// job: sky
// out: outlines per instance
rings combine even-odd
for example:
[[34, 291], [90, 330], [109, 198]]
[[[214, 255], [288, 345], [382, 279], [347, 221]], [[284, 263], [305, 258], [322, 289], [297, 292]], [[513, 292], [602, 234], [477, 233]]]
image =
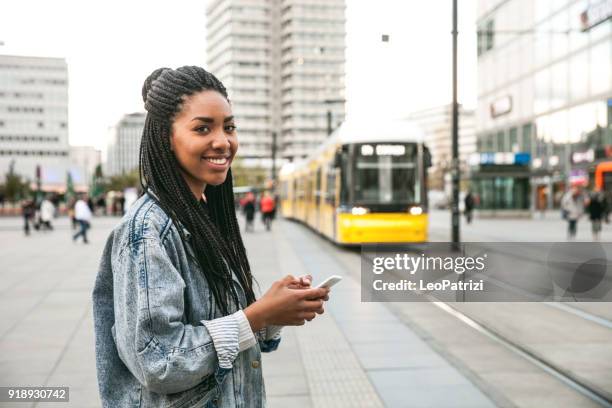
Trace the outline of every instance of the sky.
[[[53, 0], [3, 0], [0, 10], [0, 54], [64, 57], [67, 61], [69, 74], [69, 140], [71, 145], [91, 145], [104, 151], [111, 127], [125, 114], [143, 110], [141, 91], [143, 81], [154, 69], [164, 66], [175, 68], [184, 65], [198, 65], [206, 67], [206, 0], [123, 0], [87, 1]], [[375, 115], [379, 117], [402, 117], [414, 111], [452, 102], [452, 39], [451, 34], [452, 0], [411, 1], [401, 0], [347, 0], [346, 81], [347, 116]], [[459, 0], [459, 101], [468, 107], [476, 105], [476, 0]], [[388, 44], [381, 41], [382, 33], [391, 36]]]

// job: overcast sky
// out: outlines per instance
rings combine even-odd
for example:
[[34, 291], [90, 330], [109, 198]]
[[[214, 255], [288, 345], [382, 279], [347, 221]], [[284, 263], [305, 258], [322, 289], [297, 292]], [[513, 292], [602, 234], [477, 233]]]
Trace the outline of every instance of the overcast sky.
[[[92, 145], [98, 148], [105, 147], [109, 129], [123, 114], [143, 110], [140, 92], [143, 81], [150, 72], [161, 66], [205, 65], [206, 34], [205, 8], [207, 0], [164, 1], [160, 0], [103, 1], [35, 0], [3, 0], [0, 9], [0, 40], [5, 43], [0, 49], [1, 54], [66, 57], [69, 71], [69, 123], [70, 143], [74, 145]], [[400, 117], [413, 111], [451, 102], [451, 0], [408, 1], [404, 0], [347, 0], [347, 51], [346, 78], [347, 112], [349, 116], [374, 115]], [[459, 18], [460, 102], [473, 107], [476, 101], [476, 37], [475, 32], [476, 0], [460, 0]], [[389, 44], [381, 42], [382, 33], [391, 35]]]

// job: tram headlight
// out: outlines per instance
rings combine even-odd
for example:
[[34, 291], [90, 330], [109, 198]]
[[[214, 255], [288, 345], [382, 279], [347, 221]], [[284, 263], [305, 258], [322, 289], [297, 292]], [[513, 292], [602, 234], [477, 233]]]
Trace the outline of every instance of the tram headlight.
[[421, 207], [415, 206], [416, 207], [411, 207], [409, 211], [411, 215], [421, 215], [423, 213], [423, 209]]
[[354, 207], [351, 209], [351, 213], [354, 215], [363, 215], [369, 213], [369, 209], [364, 207]]

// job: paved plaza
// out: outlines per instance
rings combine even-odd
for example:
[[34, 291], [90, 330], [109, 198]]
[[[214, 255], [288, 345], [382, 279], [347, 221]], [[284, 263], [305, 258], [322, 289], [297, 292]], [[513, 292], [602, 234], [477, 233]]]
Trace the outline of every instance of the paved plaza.
[[[277, 220], [270, 233], [257, 223], [255, 233], [243, 234], [255, 276], [262, 290], [266, 290], [271, 282], [288, 273], [313, 275], [315, 284], [333, 273], [346, 277], [333, 291], [325, 313], [303, 327], [286, 327], [278, 351], [264, 355], [263, 364], [269, 407], [425, 407], [564, 406], [549, 398], [552, 393], [575, 406], [595, 406], [525, 362], [520, 363], [466, 326], [451, 319], [431, 304], [388, 304], [360, 302], [359, 271], [359, 252], [337, 248], [297, 223]], [[24, 237], [19, 218], [2, 218], [0, 222], [0, 386], [70, 386], [70, 404], [38, 403], [29, 406], [99, 407], [95, 369], [91, 293], [103, 244], [118, 218], [95, 218], [90, 233], [90, 244], [74, 243], [70, 237], [72, 231], [66, 218], [56, 219], [54, 232], [34, 232], [30, 237]], [[552, 216], [542, 220], [510, 222], [506, 225], [519, 233], [537, 224], [542, 234], [564, 234], [564, 224]], [[504, 240], [504, 229], [483, 227], [477, 230], [478, 218], [473, 225], [465, 228], [466, 239], [482, 240], [483, 236]], [[431, 219], [432, 238], [443, 241], [448, 217], [440, 213]], [[484, 379], [494, 377], [501, 385], [493, 386]], [[539, 385], [541, 395], [529, 388], [529, 383]], [[604, 225], [604, 237], [608, 237], [611, 229]], [[3, 406], [23, 407], [27, 404], [4, 404]]]

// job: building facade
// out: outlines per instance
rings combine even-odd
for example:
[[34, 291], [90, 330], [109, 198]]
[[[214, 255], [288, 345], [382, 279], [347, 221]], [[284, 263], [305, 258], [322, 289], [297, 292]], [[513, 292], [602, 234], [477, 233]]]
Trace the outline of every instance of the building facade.
[[474, 171], [473, 180], [481, 197], [481, 209], [529, 211], [557, 207], [576, 169], [576, 164], [572, 157], [589, 157], [580, 153], [589, 148], [603, 150], [612, 143], [611, 121], [612, 115], [612, 0], [544, 0], [540, 1], [520, 0], [481, 0], [478, 6], [478, 65], [477, 154], [472, 160]]
[[140, 145], [146, 117], [145, 113], [138, 112], [124, 115], [116, 125], [111, 128], [110, 135], [107, 147], [106, 162], [104, 168], [105, 175], [112, 176], [125, 174], [137, 169], [139, 165], [139, 157]]
[[[407, 118], [415, 123], [425, 132], [426, 144], [431, 154], [432, 165], [429, 170], [428, 179], [428, 188], [436, 190], [450, 191], [450, 180], [447, 175], [450, 174], [452, 162], [452, 105], [449, 104], [411, 113]], [[466, 109], [459, 105], [459, 155], [461, 175], [461, 179], [465, 181], [469, 180], [469, 170], [468, 161], [471, 155], [476, 152], [475, 113], [474, 109]]]
[[4, 55], [0, 55], [0, 180], [4, 181], [4, 175], [12, 167], [14, 171], [32, 183], [36, 183], [36, 169], [40, 165], [41, 186], [43, 190], [53, 191], [64, 185], [69, 164], [68, 119], [68, 77], [66, 60], [59, 58], [48, 58]]
[[345, 43], [345, 0], [212, 0], [207, 9], [207, 53], [208, 67], [227, 87], [237, 121], [240, 145], [240, 156], [249, 164], [270, 167], [273, 141], [276, 145], [278, 158], [293, 159], [305, 156], [328, 136], [329, 121], [332, 127], [341, 122], [345, 116], [344, 83]]
[[96, 167], [101, 164], [101, 151], [91, 146], [70, 146], [70, 166], [69, 170], [71, 174], [74, 185], [80, 187], [83, 189], [87, 189], [92, 182]]

